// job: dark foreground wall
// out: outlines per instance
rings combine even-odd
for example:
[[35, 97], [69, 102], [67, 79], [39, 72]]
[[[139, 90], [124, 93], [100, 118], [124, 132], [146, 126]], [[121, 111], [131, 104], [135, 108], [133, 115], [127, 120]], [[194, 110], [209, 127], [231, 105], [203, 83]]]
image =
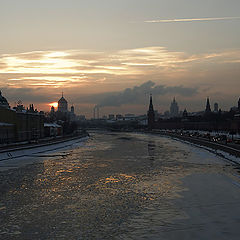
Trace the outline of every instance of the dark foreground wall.
[[[11, 109], [4, 108], [0, 107], [0, 124], [0, 137], [0, 141], [1, 143], [5, 143], [21, 141], [26, 141], [34, 139], [36, 139], [44, 137], [44, 115], [40, 113], [36, 112], [18, 112]], [[7, 125], [5, 124], [10, 124], [6, 127]]]

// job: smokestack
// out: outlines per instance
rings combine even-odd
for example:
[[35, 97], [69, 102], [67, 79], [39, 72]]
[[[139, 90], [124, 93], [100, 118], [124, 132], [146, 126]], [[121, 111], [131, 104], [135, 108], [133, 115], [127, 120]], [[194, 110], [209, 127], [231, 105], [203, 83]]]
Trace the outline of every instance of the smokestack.
[[94, 107], [93, 110], [93, 118], [94, 120], [96, 116], [95, 109], [96, 107]]
[[99, 119], [99, 107], [97, 105], [97, 119]]
[[97, 104], [93, 109], [93, 118], [95, 119], [99, 119], [100, 117], [100, 112], [99, 107]]

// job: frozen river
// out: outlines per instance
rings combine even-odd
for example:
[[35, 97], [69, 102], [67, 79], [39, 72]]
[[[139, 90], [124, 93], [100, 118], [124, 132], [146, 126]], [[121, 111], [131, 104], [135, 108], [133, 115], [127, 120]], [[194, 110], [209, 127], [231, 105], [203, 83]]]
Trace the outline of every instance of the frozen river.
[[91, 134], [90, 138], [83, 143], [44, 155], [0, 162], [0, 239], [161, 239], [165, 240], [172, 239], [232, 239], [239, 239], [240, 233], [240, 172], [239, 168], [222, 158], [202, 149], [167, 138], [143, 134], [96, 132]]

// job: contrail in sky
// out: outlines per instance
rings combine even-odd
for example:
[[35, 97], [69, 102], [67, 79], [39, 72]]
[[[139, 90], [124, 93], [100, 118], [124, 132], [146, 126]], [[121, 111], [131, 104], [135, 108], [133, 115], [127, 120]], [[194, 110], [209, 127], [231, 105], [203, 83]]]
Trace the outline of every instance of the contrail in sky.
[[240, 17], [220, 17], [216, 18], [198, 18], [182, 19], [167, 19], [151, 20], [143, 21], [146, 23], [168, 23], [183, 22], [187, 22], [204, 21], [211, 21], [228, 20], [233, 20], [240, 19]]

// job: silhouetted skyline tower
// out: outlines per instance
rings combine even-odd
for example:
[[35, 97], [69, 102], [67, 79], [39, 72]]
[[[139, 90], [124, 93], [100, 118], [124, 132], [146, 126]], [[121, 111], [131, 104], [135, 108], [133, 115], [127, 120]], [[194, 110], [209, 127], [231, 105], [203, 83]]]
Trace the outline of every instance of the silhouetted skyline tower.
[[218, 104], [219, 103], [215, 103], [214, 106], [214, 112], [218, 112], [219, 109]]
[[177, 117], [179, 114], [179, 108], [175, 98], [175, 96], [172, 102], [171, 101], [170, 112], [170, 116], [173, 117]]
[[148, 127], [150, 130], [153, 129], [155, 120], [155, 116], [152, 100], [152, 94], [150, 94], [150, 100], [148, 114]]
[[74, 106], [72, 104], [71, 109], [71, 113], [74, 114]]
[[206, 106], [205, 113], [211, 113], [211, 110], [209, 96], [207, 99]]

